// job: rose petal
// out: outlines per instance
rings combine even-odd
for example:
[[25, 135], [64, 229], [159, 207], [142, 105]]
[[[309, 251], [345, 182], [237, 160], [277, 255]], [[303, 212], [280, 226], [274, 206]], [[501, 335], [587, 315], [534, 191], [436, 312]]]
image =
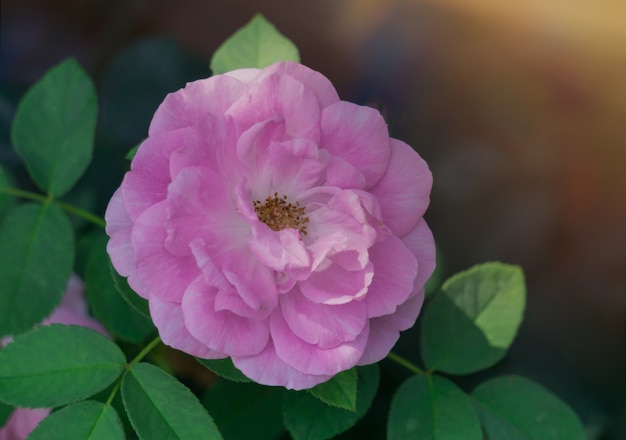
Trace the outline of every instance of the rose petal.
[[416, 224], [428, 207], [432, 181], [432, 175], [425, 161], [408, 145], [395, 139], [391, 139], [391, 159], [387, 170], [381, 179], [370, 191], [379, 201], [381, 206], [384, 224], [392, 230], [395, 235], [400, 237], [408, 233]]
[[260, 353], [254, 356], [244, 357], [232, 357], [233, 364], [248, 377], [260, 384], [272, 386], [283, 386], [289, 389], [299, 390], [311, 388], [320, 383], [328, 381], [332, 376], [330, 375], [315, 375], [302, 373], [280, 359], [277, 355], [271, 339], [264, 350]]
[[436, 264], [436, 248], [433, 235], [425, 221], [421, 218], [415, 227], [411, 231], [401, 238], [402, 242], [406, 245], [417, 258], [418, 262], [418, 272], [415, 281], [415, 291], [422, 289], [434, 271]]
[[333, 348], [344, 342], [352, 341], [362, 333], [367, 322], [367, 306], [364, 301], [353, 301], [347, 304], [335, 305], [326, 305], [313, 302], [305, 298], [298, 290], [294, 289], [286, 295], [281, 296], [280, 304], [283, 317], [294, 334], [307, 343], [316, 345], [322, 348]]
[[392, 235], [388, 235], [384, 241], [376, 243], [370, 250], [370, 259], [374, 268], [374, 276], [365, 298], [367, 305], [369, 318], [392, 314], [398, 305], [404, 303], [412, 292], [418, 268], [416, 258], [400, 239]]
[[399, 338], [399, 331], [390, 316], [382, 316], [384, 317], [374, 318], [369, 321], [370, 329], [368, 342], [362, 356], [356, 365], [369, 365], [384, 359], [389, 353]]
[[176, 349], [195, 356], [206, 359], [218, 359], [227, 357], [224, 354], [214, 351], [198, 340], [191, 335], [185, 325], [183, 312], [181, 304], [164, 301], [154, 295], [149, 303], [151, 317], [159, 332], [160, 337], [164, 344]]
[[206, 284], [203, 277], [198, 277], [186, 290], [183, 299], [182, 308], [185, 319], [185, 325], [191, 334], [197, 339], [213, 350], [218, 352], [225, 353], [230, 356], [248, 356], [260, 353], [265, 347], [269, 339], [269, 324], [267, 320], [260, 320], [245, 318], [228, 311], [215, 311], [215, 297], [218, 290]]
[[137, 274], [150, 293], [150, 297], [156, 295], [165, 301], [181, 303], [184, 291], [187, 287], [200, 273], [193, 256], [176, 257], [165, 248], [166, 231], [164, 227], [167, 217], [167, 202], [163, 201], [147, 209], [135, 222], [131, 236], [131, 242], [137, 258]]
[[47, 408], [41, 409], [15, 408], [6, 422], [0, 429], [0, 440], [17, 440], [26, 439], [29, 434], [35, 429], [40, 422], [50, 414], [51, 410]]
[[389, 134], [385, 121], [379, 112], [369, 107], [361, 106], [344, 101], [340, 101], [333, 104], [323, 110], [321, 117], [321, 124], [322, 136], [320, 144], [321, 148], [326, 148], [332, 156], [341, 158], [363, 174], [366, 188], [370, 187], [380, 180], [388, 166], [391, 154], [389, 143]]
[[355, 271], [349, 271], [336, 264], [333, 264], [323, 270], [313, 272], [307, 279], [300, 282], [299, 285], [303, 295], [312, 301], [325, 304], [344, 304], [354, 300], [357, 300], [367, 293], [369, 284], [371, 284], [374, 273], [373, 264], [368, 264], [364, 269]]
[[174, 130], [185, 127], [192, 127], [199, 123], [208, 114], [223, 115], [232, 104], [246, 94], [248, 88], [245, 84], [231, 76], [218, 75], [189, 83], [182, 89], [168, 95], [156, 111], [149, 128], [149, 135], [152, 136], [161, 132]]
[[281, 311], [278, 310], [270, 316], [270, 329], [276, 352], [279, 358], [296, 369], [307, 374], [322, 375], [333, 375], [353, 367], [361, 357], [367, 342], [369, 326], [365, 326], [362, 332], [353, 341], [349, 341], [332, 348], [324, 349], [304, 341], [296, 336], [288, 326]]

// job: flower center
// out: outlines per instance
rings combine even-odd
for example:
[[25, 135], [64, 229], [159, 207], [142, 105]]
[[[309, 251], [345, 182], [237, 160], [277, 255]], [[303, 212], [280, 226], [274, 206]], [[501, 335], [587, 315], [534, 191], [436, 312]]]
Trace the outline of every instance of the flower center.
[[269, 226], [273, 231], [279, 231], [288, 228], [298, 229], [301, 235], [307, 235], [307, 228], [306, 224], [309, 222], [309, 218], [304, 216], [305, 210], [300, 206], [299, 202], [292, 203], [287, 201], [287, 195], [279, 197], [276, 191], [272, 197], [268, 196], [264, 202], [258, 201], [253, 201], [253, 207], [258, 216], [259, 220]]

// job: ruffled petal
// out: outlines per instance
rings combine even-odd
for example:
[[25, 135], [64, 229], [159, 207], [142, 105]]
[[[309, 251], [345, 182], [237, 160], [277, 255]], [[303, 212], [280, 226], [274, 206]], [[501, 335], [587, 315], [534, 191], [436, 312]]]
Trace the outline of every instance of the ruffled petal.
[[387, 356], [399, 338], [399, 331], [394, 321], [388, 316], [374, 318], [369, 321], [370, 328], [369, 339], [362, 356], [356, 365], [367, 365], [375, 363], [381, 360]]
[[268, 343], [269, 337], [269, 324], [267, 320], [259, 320], [241, 317], [229, 311], [215, 311], [215, 298], [217, 289], [206, 284], [203, 277], [198, 277], [186, 290], [183, 298], [182, 307], [185, 320], [185, 325], [191, 334], [197, 339], [213, 350], [232, 356], [250, 356], [260, 353]]
[[412, 229], [423, 215], [429, 205], [432, 182], [432, 175], [425, 161], [408, 145], [392, 138], [390, 142], [392, 155], [387, 170], [382, 178], [370, 191], [380, 202], [384, 224], [391, 229], [396, 236], [402, 237]]
[[374, 276], [374, 269], [372, 264], [368, 264], [363, 270], [349, 271], [336, 264], [332, 264], [325, 269], [313, 272], [306, 280], [300, 281], [299, 285], [302, 292], [305, 297], [314, 302], [325, 304], [344, 304], [361, 298], [366, 294]]
[[275, 73], [288, 75], [303, 83], [307, 88], [313, 92], [321, 108], [327, 107], [333, 103], [339, 101], [339, 97], [332, 83], [323, 75], [318, 72], [313, 70], [308, 67], [296, 62], [284, 61], [286, 62], [279, 62], [267, 67], [261, 71], [255, 79], [258, 82], [267, 76]]
[[161, 132], [175, 130], [179, 128], [196, 126], [208, 114], [223, 115], [231, 105], [247, 93], [248, 87], [242, 82], [232, 76], [219, 75], [188, 83], [184, 88], [173, 93], [168, 94], [163, 102], [158, 108], [149, 127], [149, 135], [152, 136]]
[[302, 83], [289, 76], [269, 75], [257, 83], [251, 85], [249, 99], [241, 100], [235, 103], [226, 114], [233, 118], [240, 130], [244, 131], [260, 121], [269, 120], [280, 118], [285, 127], [285, 134], [291, 138], [306, 138], [319, 143], [319, 118], [320, 108], [315, 96], [310, 90], [305, 88]]
[[298, 290], [294, 289], [286, 295], [281, 296], [280, 304], [283, 316], [290, 329], [294, 334], [307, 343], [316, 345], [322, 348], [331, 348], [336, 347], [342, 343], [354, 340], [362, 333], [367, 323], [367, 306], [364, 301], [353, 301], [347, 304], [335, 305], [328, 305], [315, 303], [305, 298]]
[[398, 305], [404, 303], [412, 292], [418, 267], [416, 258], [400, 239], [392, 235], [388, 235], [384, 241], [376, 243], [370, 250], [370, 260], [374, 267], [374, 277], [365, 298], [367, 305], [369, 318], [387, 315], [394, 313]]
[[296, 369], [307, 374], [322, 375], [333, 375], [353, 367], [361, 357], [368, 339], [369, 325], [365, 326], [362, 332], [352, 341], [346, 342], [332, 348], [324, 349], [304, 341], [296, 336], [291, 330], [285, 320], [281, 311], [278, 310], [270, 316], [270, 329], [276, 352], [279, 358]]
[[418, 270], [414, 287], [416, 292], [422, 289], [434, 271], [436, 264], [436, 248], [434, 238], [432, 233], [424, 219], [420, 219], [415, 227], [400, 240], [407, 246], [416, 257], [418, 261]]
[[183, 312], [181, 304], [164, 301], [154, 295], [150, 300], [149, 304], [151, 317], [159, 332], [160, 337], [164, 344], [176, 349], [195, 356], [206, 359], [218, 359], [227, 357], [224, 354], [214, 351], [198, 340], [191, 335], [185, 325]]
[[149, 208], [136, 220], [131, 237], [131, 242], [137, 258], [137, 274], [150, 293], [150, 297], [156, 295], [165, 301], [181, 303], [184, 291], [187, 287], [200, 273], [193, 256], [179, 257], [175, 256], [165, 248], [166, 231], [164, 227], [167, 217], [167, 202], [163, 201]]
[[363, 174], [365, 181], [365, 188], [371, 187], [382, 177], [389, 163], [391, 154], [389, 142], [389, 133], [385, 122], [381, 114], [373, 108], [358, 105], [344, 101], [339, 101], [324, 109], [321, 116], [321, 124], [322, 136], [320, 146], [328, 150], [332, 156], [340, 157]]
[[244, 357], [232, 357], [233, 364], [248, 377], [260, 384], [272, 386], [283, 386], [289, 389], [299, 390], [308, 389], [320, 383], [328, 381], [333, 375], [315, 375], [303, 373], [284, 362], [277, 355], [271, 339], [264, 350], [260, 353], [254, 356]]

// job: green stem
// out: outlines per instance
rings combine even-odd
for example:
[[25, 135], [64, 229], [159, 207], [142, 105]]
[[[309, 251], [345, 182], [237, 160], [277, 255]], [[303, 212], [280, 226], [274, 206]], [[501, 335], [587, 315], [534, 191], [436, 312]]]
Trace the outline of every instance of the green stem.
[[[153, 340], [145, 347], [141, 351], [128, 365], [128, 368], [135, 364], [139, 362], [158, 345], [161, 341], [160, 337], [158, 336]], [[120, 388], [125, 375], [129, 372], [127, 368], [121, 376], [120, 376], [106, 401], [105, 406], [110, 406], [114, 398]]]
[[402, 357], [392, 352], [391, 352], [386, 356], [390, 359], [406, 368], [411, 371], [417, 374], [424, 374], [424, 371], [418, 367], [414, 364]]
[[10, 195], [40, 202], [45, 204], [54, 203], [64, 210], [68, 212], [84, 219], [102, 228], [105, 228], [105, 222], [102, 218], [87, 211], [67, 203], [58, 200], [54, 200], [51, 196], [46, 197], [40, 194], [35, 193], [15, 188], [6, 187], [4, 188], [0, 188], [0, 191]]
[[153, 340], [145, 347], [142, 350], [129, 364], [129, 367], [139, 362], [151, 351], [161, 342], [161, 340], [159, 336], [158, 336]]

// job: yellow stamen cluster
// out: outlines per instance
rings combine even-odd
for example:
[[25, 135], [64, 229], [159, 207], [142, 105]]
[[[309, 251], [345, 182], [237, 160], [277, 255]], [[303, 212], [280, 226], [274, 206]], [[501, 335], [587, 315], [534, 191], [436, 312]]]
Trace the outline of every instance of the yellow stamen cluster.
[[306, 224], [309, 222], [309, 218], [304, 216], [305, 210], [298, 202], [293, 203], [287, 202], [287, 195], [279, 197], [276, 191], [272, 197], [268, 196], [264, 202], [258, 201], [253, 201], [253, 207], [258, 216], [259, 220], [269, 226], [272, 230], [277, 231], [287, 228], [293, 228], [299, 230], [300, 234], [307, 235], [307, 228]]

